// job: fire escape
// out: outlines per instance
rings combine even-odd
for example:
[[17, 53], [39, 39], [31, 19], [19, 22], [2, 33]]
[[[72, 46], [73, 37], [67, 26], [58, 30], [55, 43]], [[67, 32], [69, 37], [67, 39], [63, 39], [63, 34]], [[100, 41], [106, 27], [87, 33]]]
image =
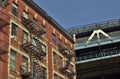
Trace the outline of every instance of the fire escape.
[[66, 74], [69, 78], [73, 79], [73, 78], [76, 74], [70, 67], [70, 62], [68, 62], [72, 60], [72, 57], [75, 57], [75, 53], [74, 55], [72, 51], [69, 52], [67, 48], [62, 46], [63, 45], [58, 45], [58, 49], [62, 54], [62, 55], [68, 59], [68, 61], [67, 61], [65, 66], [60, 68], [60, 72], [63, 74]]
[[[0, 5], [0, 32], [2, 33], [2, 32], [5, 32], [3, 30], [4, 27], [6, 27], [7, 25], [9, 25], [9, 22], [10, 22], [10, 17], [7, 15], [7, 13], [4, 11], [3, 7], [1, 7], [1, 5]], [[7, 49], [6, 49], [6, 46], [8, 45], [8, 43], [4, 41], [4, 39], [0, 38], [0, 54], [3, 54], [6, 53], [7, 51], [6, 51]], [[0, 3], [1, 4], [1, 3]]]
[[[36, 45], [35, 45], [32, 43], [28, 41], [24, 43], [21, 45], [24, 50], [28, 53], [31, 59], [32, 63], [32, 66], [34, 62], [36, 64], [35, 67], [32, 68], [35, 68], [37, 70], [37, 74], [40, 78], [41, 76], [41, 67], [38, 62], [43, 59], [41, 58], [46, 55], [44, 54], [43, 53], [41, 46], [42, 45], [40, 41], [41, 40], [39, 40], [41, 35], [46, 33], [45, 28], [39, 29], [34, 27], [34, 23], [31, 21], [33, 20], [27, 19], [22, 16], [21, 19], [22, 24], [25, 26], [26, 26], [26, 27], [29, 31], [31, 36], [34, 38]], [[30, 75], [31, 72], [22, 72], [21, 76], [25, 78], [26, 77], [30, 77], [31, 73]]]

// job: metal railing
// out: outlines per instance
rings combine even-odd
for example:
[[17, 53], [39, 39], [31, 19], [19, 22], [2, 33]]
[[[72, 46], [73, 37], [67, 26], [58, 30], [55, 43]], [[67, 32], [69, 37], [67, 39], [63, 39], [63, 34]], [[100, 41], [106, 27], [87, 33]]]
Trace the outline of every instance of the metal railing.
[[69, 28], [67, 30], [71, 35], [80, 33], [89, 31], [93, 31], [94, 30], [107, 28], [116, 26], [120, 26], [120, 19], [114, 19], [116, 20], [111, 20], [103, 22], [95, 23], [81, 26]]
[[4, 12], [3, 12], [1, 8], [0, 9], [0, 27], [8, 25], [10, 21], [10, 17]]
[[78, 64], [79, 63], [83, 63], [93, 61], [104, 59], [113, 57], [120, 56], [120, 49], [116, 49], [118, 50], [105, 51], [94, 54], [87, 55], [81, 56], [76, 58]]

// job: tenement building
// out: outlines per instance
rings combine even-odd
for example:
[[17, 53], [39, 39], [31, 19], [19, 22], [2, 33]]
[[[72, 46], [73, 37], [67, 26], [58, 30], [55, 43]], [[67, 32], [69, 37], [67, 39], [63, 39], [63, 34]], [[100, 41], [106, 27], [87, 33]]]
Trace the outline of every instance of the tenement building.
[[0, 0], [0, 79], [76, 79], [75, 64], [74, 41], [73, 39], [52, 17], [51, 17], [33, 1], [31, 0]]
[[76, 44], [75, 48], [76, 56], [76, 65], [77, 79], [120, 79], [120, 19], [116, 19], [118, 20], [114, 20], [98, 23], [87, 25], [80, 27], [76, 27], [68, 29], [68, 31], [71, 35], [76, 34], [73, 36], [76, 36]]

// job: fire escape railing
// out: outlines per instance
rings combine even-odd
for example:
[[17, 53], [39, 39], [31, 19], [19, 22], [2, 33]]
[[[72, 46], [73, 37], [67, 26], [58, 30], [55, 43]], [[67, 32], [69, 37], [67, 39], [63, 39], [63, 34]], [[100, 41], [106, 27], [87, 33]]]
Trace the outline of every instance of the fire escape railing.
[[[46, 32], [45, 28], [43, 27], [40, 29], [34, 27], [35, 24], [31, 21], [33, 20], [27, 19], [26, 18], [22, 16], [21, 19], [22, 24], [25, 26], [26, 26], [26, 27], [30, 32], [31, 33], [34, 35], [36, 35], [34, 36], [40, 38], [40, 35], [47, 33]], [[37, 24], [36, 26], [38, 26]]]
[[0, 6], [4, 7], [4, 8], [9, 4], [8, 1], [10, 0], [0, 0]]
[[32, 73], [28, 71], [28, 67], [27, 69], [24, 69], [24, 65], [21, 65], [20, 68], [20, 75], [24, 77], [31, 77], [31, 75]]
[[[43, 52], [42, 49], [41, 45], [42, 47], [42, 45], [40, 41], [41, 40], [39, 40], [41, 35], [46, 33], [45, 27], [43, 30], [43, 28], [39, 29], [34, 27], [34, 23], [31, 21], [33, 20], [27, 19], [22, 16], [21, 19], [22, 24], [28, 29], [31, 35], [32, 37], [33, 35], [34, 40], [36, 44], [37, 45], [35, 45], [30, 42], [23, 43], [22, 45], [21, 45], [23, 49], [27, 52], [29, 53], [27, 54], [29, 54], [31, 59], [33, 63], [36, 63], [37, 67], [36, 65], [37, 74], [40, 78], [41, 76], [41, 67], [38, 62], [43, 59], [40, 59], [44, 56], [46, 55], [41, 52]], [[38, 25], [37, 26], [38, 28]]]
[[[3, 12], [2, 8], [0, 6], [0, 32], [5, 26], [9, 25], [10, 19], [10, 17], [6, 14], [8, 13]], [[3, 39], [0, 39], [0, 54], [3, 54], [9, 52], [5, 50], [7, 50], [6, 47], [8, 44], [7, 42], [3, 41]]]
[[5, 26], [9, 25], [10, 19], [10, 18], [6, 13], [1, 10], [3, 9], [0, 9], [0, 28], [1, 28]]
[[[70, 63], [67, 62], [65, 66], [64, 67], [60, 67], [60, 69], [59, 69], [62, 74], [67, 74], [67, 76], [69, 76], [71, 78], [75, 77], [73, 76], [76, 75], [74, 71], [72, 71], [69, 67]], [[58, 45], [58, 49], [62, 54], [64, 56], [70, 61], [72, 60], [72, 57], [75, 57], [75, 53], [74, 55], [73, 52], [67, 53], [69, 52], [67, 48], [63, 47], [60, 45]]]
[[69, 67], [70, 65], [70, 63], [68, 61], [65, 66], [60, 68], [60, 72], [63, 74], [65, 74], [72, 79], [73, 79], [73, 78], [76, 74], [74, 70], [71, 70], [73, 69]]
[[67, 48], [63, 47], [62, 45], [58, 45], [58, 51], [59, 49], [60, 53], [62, 53], [62, 55], [66, 57], [66, 58], [71, 60], [72, 57], [75, 57], [75, 54], [73, 52], [69, 52]]
[[0, 39], [0, 54], [4, 54], [8, 52], [6, 48], [6, 46], [9, 46], [7, 45], [9, 44], [4, 41]]

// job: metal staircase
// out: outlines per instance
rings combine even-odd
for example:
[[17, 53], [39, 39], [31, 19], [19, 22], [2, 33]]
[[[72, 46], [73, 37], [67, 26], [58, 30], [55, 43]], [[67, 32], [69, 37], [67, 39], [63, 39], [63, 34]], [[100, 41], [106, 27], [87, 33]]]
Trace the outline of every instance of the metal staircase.
[[[70, 62], [66, 62], [66, 65], [65, 66], [60, 68], [60, 72], [63, 74], [65, 74], [71, 78], [69, 79], [73, 79], [74, 75], [76, 75], [76, 73], [72, 70], [69, 68], [70, 64]], [[58, 49], [63, 55], [64, 56], [70, 61], [72, 60], [72, 57], [75, 57], [75, 54], [71, 53], [73, 52], [68, 53], [68, 49], [64, 47], [63, 47], [60, 45], [58, 45]]]
[[29, 31], [31, 36], [33, 37], [36, 44], [35, 45], [30, 42], [27, 42], [21, 45], [23, 49], [27, 52], [28, 52], [28, 53], [30, 56], [32, 62], [32, 66], [34, 62], [35, 64], [36, 62], [35, 67], [32, 68], [34, 69], [35, 68], [37, 71], [38, 72], [36, 72], [39, 78], [41, 77], [41, 67], [39, 63], [40, 59], [41, 61], [43, 56], [42, 53], [42, 49], [41, 45], [42, 45], [39, 39], [40, 39], [40, 36], [45, 33], [46, 33], [45, 29], [40, 29], [36, 28], [33, 26], [33, 22], [29, 19], [25, 19], [24, 17], [21, 17], [21, 21], [24, 26], [26, 26], [26, 27]]

